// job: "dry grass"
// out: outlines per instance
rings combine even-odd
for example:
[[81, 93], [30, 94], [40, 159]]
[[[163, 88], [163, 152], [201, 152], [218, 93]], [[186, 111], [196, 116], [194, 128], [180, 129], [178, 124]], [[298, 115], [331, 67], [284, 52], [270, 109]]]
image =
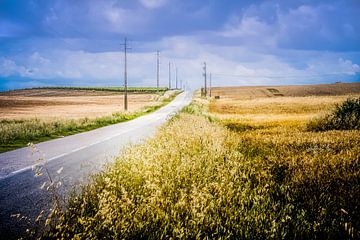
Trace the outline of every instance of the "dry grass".
[[[50, 119], [55, 118], [68, 119], [93, 118], [111, 115], [114, 112], [118, 112], [123, 111], [124, 96], [120, 93], [107, 91], [92, 91], [64, 89], [51, 90], [47, 89], [30, 89], [28, 90], [21, 90], [9, 92], [4, 92], [0, 94], [0, 119], [24, 119], [29, 118]], [[156, 104], [158, 98], [158, 94], [129, 94], [128, 98], [129, 104], [129, 111], [134, 112], [139, 110], [145, 106]]]
[[324, 115], [334, 109], [336, 105], [355, 95], [342, 95], [340, 96], [321, 96], [299, 97], [262, 97], [242, 100], [229, 98], [212, 101], [209, 106], [209, 111], [215, 114], [222, 119], [231, 119], [244, 122], [255, 125], [264, 124], [272, 125], [291, 126], [298, 125], [296, 126], [305, 125], [310, 120], [319, 116]]
[[[342, 131], [310, 132], [305, 130], [304, 125], [313, 115], [322, 114], [324, 108], [331, 109], [334, 103], [342, 101], [346, 96], [320, 97], [277, 98], [246, 100], [238, 98], [210, 102], [209, 114], [207, 100], [198, 99], [159, 131], [156, 137], [141, 145], [131, 148], [104, 172], [94, 177], [94, 182], [84, 187], [82, 193], [70, 199], [67, 211], [57, 215], [50, 231], [43, 237], [75, 239], [95, 238], [100, 239], [246, 239], [360, 239], [360, 221], [360, 134], [360, 130]], [[234, 104], [236, 110], [229, 114], [227, 109], [232, 109]]]
[[220, 119], [231, 119], [244, 122], [255, 125], [260, 124], [303, 127], [310, 120], [326, 114], [333, 110], [337, 104], [343, 103], [346, 99], [360, 96], [360, 83], [342, 83], [338, 84], [311, 85], [295, 86], [278, 86], [246, 87], [224, 88], [213, 88], [213, 96], [220, 96], [220, 99], [212, 101], [209, 106], [210, 112], [215, 113]]

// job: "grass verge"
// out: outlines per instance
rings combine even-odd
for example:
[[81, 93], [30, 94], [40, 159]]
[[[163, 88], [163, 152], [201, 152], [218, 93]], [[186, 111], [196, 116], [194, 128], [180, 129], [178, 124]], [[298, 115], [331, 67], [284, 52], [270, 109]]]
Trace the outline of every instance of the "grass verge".
[[150, 106], [146, 106], [139, 111], [128, 113], [114, 113], [110, 116], [99, 117], [94, 119], [85, 118], [74, 120], [63, 120], [65, 119], [53, 120], [30, 119], [22, 120], [0, 120], [0, 152], [5, 152], [26, 146], [30, 142], [37, 143], [48, 140], [61, 137], [83, 132], [110, 125], [131, 120], [145, 114], [153, 112], [169, 103], [176, 97], [179, 92], [175, 92], [174, 94], [163, 98], [156, 105]]
[[61, 212], [48, 221], [50, 228], [42, 237], [46, 239], [233, 239], [358, 239], [360, 226], [360, 161], [360, 145], [359, 132], [349, 131], [307, 132], [289, 125], [265, 125], [261, 127], [232, 127], [228, 126], [228, 120], [210, 117], [203, 100], [198, 100], [184, 110], [158, 132], [155, 138], [151, 139], [144, 144], [129, 149], [103, 172], [94, 176], [92, 184], [83, 186], [81, 193], [70, 198], [66, 212]]

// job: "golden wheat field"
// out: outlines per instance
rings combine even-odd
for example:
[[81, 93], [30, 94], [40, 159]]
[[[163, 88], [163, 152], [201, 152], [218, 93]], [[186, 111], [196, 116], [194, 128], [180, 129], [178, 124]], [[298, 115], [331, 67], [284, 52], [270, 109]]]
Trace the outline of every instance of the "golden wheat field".
[[216, 114], [223, 119], [228, 119], [255, 124], [279, 124], [283, 126], [290, 125], [299, 127], [305, 124], [310, 120], [325, 114], [332, 110], [336, 104], [340, 104], [348, 98], [360, 96], [360, 83], [343, 83], [339, 84], [310, 85], [296, 86], [240, 87], [229, 88], [213, 88], [213, 96], [220, 96], [219, 100], [212, 100], [209, 106], [209, 111]]

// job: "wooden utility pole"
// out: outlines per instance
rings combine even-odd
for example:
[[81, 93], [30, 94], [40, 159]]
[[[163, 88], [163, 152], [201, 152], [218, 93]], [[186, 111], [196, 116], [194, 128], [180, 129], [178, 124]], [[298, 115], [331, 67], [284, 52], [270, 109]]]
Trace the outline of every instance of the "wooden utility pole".
[[204, 74], [204, 95], [206, 98], [207, 94], [207, 73], [206, 66], [206, 62], [204, 62], [204, 66], [203, 68], [204, 72], [203, 76]]
[[182, 91], [183, 87], [183, 82], [181, 77], [180, 79], [180, 88]]
[[209, 95], [211, 99], [212, 93], [212, 75], [210, 72], [209, 79]]
[[124, 76], [124, 108], [126, 112], [128, 109], [128, 88], [127, 71], [127, 50], [129, 49], [127, 45], [127, 39], [125, 36], [124, 43]]
[[171, 62], [169, 62], [169, 91], [171, 88]]
[[160, 66], [158, 65], [160, 65], [159, 56], [160, 54], [158, 50], [157, 52], [157, 93], [159, 93], [159, 72], [160, 68], [159, 70]]
[[178, 89], [178, 69], [176, 66], [175, 70], [176, 80], [176, 89]]

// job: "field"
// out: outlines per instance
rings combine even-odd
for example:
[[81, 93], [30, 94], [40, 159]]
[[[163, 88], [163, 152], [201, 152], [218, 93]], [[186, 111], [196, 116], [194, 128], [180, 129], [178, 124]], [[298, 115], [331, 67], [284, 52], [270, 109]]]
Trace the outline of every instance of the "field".
[[305, 85], [275, 86], [260, 86], [238, 87], [234, 87], [212, 88], [212, 96], [219, 96], [232, 99], [249, 99], [265, 97], [277, 97], [281, 96], [292, 97], [319, 96], [332, 96], [348, 94], [360, 94], [360, 83], [338, 83], [334, 84]]
[[[360, 239], [360, 234], [360, 138], [360, 130], [344, 130], [314, 131], [309, 128], [310, 123], [331, 113], [347, 98], [360, 98], [359, 89], [348, 92], [343, 90], [337, 95], [314, 94], [305, 97], [301, 92], [297, 97], [281, 96], [255, 96], [248, 88], [242, 95], [234, 94], [231, 88], [217, 89], [220, 100], [195, 98], [194, 102], [162, 128], [155, 137], [144, 144], [130, 148], [102, 173], [93, 176], [92, 184], [84, 186], [82, 192], [70, 198], [65, 210], [57, 209], [47, 219], [48, 230], [43, 237], [55, 238], [148, 239], [167, 239], [171, 238], [190, 239]], [[354, 107], [359, 112], [360, 104]]]
[[0, 152], [8, 151], [25, 146], [30, 142], [36, 143], [47, 140], [93, 129], [111, 124], [129, 120], [157, 109], [171, 100], [177, 93], [173, 91], [169, 91], [165, 93], [162, 89], [158, 94], [155, 89], [148, 93], [144, 92], [138, 93], [129, 93], [128, 98], [129, 111], [124, 111], [124, 95], [116, 91], [74, 89], [72, 88], [42, 88], [40, 89], [29, 89], [4, 92], [0, 92]]
[[311, 119], [324, 115], [333, 109], [335, 105], [343, 102], [348, 98], [355, 97], [360, 95], [360, 83], [341, 83], [337, 84], [312, 85], [294, 86], [249, 87], [227, 88], [215, 88], [212, 90], [213, 96], [218, 96], [221, 98], [210, 103], [209, 108], [210, 112], [217, 114], [218, 117], [227, 121], [232, 121], [241, 122], [245, 124], [260, 125], [277, 125], [283, 127], [288, 126], [300, 128], [304, 127]]
[[[113, 91], [97, 91], [89, 90], [67, 89], [27, 89], [0, 93], [0, 119], [4, 119], [45, 118], [56, 118], [73, 119], [86, 117], [91, 118], [110, 115], [114, 112], [118, 112], [123, 111], [124, 107], [123, 102], [124, 95], [118, 93]], [[142, 108], [146, 105], [156, 104], [159, 96], [155, 93], [146, 93], [142, 94], [128, 94], [129, 107], [129, 111], [136, 111]]]

